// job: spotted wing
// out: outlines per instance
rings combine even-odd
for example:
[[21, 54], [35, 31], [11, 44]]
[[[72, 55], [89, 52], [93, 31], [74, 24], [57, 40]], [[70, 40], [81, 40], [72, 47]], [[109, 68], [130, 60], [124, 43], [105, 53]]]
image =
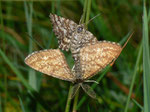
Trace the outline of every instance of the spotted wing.
[[105, 41], [103, 41], [96, 43], [96, 44], [84, 47], [80, 50], [80, 66], [82, 70], [82, 78], [85, 79], [83, 80], [88, 79], [93, 76], [98, 72], [100, 71], [113, 61], [113, 60], [117, 58], [121, 52], [122, 49], [120, 45], [116, 43], [113, 43]]
[[73, 81], [73, 76], [70, 70], [63, 54], [60, 50], [56, 49], [58, 50], [43, 50], [36, 52], [34, 52], [27, 57], [26, 56], [25, 62], [27, 65], [34, 69], [50, 76], [52, 76], [60, 79], [69, 81]]
[[72, 34], [76, 28], [77, 26], [77, 24], [71, 20], [58, 16], [54, 14], [50, 14], [50, 19], [53, 25], [53, 30], [58, 39], [59, 47], [60, 48], [63, 50], [69, 51], [67, 50], [69, 50], [70, 39], [72, 38]]

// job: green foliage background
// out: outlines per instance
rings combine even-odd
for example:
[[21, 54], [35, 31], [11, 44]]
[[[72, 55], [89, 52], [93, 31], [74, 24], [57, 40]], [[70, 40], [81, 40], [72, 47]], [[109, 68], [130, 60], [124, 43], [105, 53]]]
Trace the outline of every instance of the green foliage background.
[[[50, 1], [46, 0], [21, 1], [9, 0], [2, 0], [0, 3], [0, 112], [42, 112], [61, 112], [65, 111], [67, 100], [70, 83], [40, 73], [29, 68], [24, 62], [25, 57], [31, 52], [44, 49], [57, 49], [58, 47], [57, 39], [52, 30], [52, 26], [48, 16], [51, 12], [72, 20], [78, 23], [83, 13], [84, 3], [91, 0], [54, 0]], [[145, 112], [150, 112], [150, 100], [149, 96], [150, 90], [150, 84], [148, 80], [150, 76], [149, 45], [149, 40], [148, 29], [150, 17], [150, 1], [145, 2], [146, 6], [144, 9], [144, 2], [140, 0], [92, 0], [90, 7], [91, 8], [90, 15], [90, 19], [100, 13], [100, 15], [88, 24], [88, 30], [92, 32], [96, 36], [99, 41], [104, 40], [117, 42], [123, 45], [131, 33], [134, 32], [133, 36], [113, 66], [109, 70], [105, 69], [91, 79], [98, 80], [102, 75], [105, 75], [98, 85], [94, 88], [98, 96], [98, 99], [93, 99], [88, 96], [81, 90], [80, 90], [77, 104], [74, 110], [81, 112], [118, 112], [122, 111], [129, 112], [143, 112], [143, 108]], [[70, 67], [73, 66], [73, 60], [70, 53], [64, 52], [68, 63]], [[74, 104], [72, 99], [69, 111], [71, 112]], [[132, 100], [130, 100], [130, 96], [132, 96]]]

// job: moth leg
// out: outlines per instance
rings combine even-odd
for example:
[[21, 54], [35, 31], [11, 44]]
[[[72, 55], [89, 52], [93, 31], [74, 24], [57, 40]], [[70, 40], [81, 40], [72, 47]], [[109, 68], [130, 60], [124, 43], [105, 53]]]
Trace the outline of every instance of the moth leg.
[[73, 74], [75, 71], [75, 65], [73, 65], [72, 70]]
[[75, 84], [71, 89], [71, 94], [69, 99], [75, 98], [74, 97], [79, 89], [80, 88], [80, 84], [78, 83], [79, 84]]
[[86, 80], [83, 82], [93, 82], [97, 84], [98, 84], [100, 83], [94, 80]]
[[86, 93], [91, 97], [95, 99], [96, 98], [96, 94], [92, 88], [88, 85], [86, 84], [82, 84], [81, 82], [81, 86]]

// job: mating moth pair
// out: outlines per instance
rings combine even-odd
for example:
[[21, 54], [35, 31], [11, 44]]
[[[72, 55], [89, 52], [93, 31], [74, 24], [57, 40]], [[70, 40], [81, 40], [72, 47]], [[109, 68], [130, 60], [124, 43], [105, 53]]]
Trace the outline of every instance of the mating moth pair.
[[73, 93], [72, 94], [73, 97], [79, 88], [81, 86], [86, 93], [92, 97], [95, 98], [96, 96], [93, 90], [87, 85], [82, 83], [82, 82], [86, 82], [87, 80], [95, 75], [109, 64], [113, 62], [120, 54], [122, 50], [122, 48], [118, 43], [106, 41], [98, 41], [94, 35], [91, 32], [87, 31], [83, 24], [77, 24], [71, 20], [58, 16], [54, 14], [50, 14], [50, 18], [53, 25], [53, 30], [58, 39], [59, 47], [60, 49], [68, 51], [70, 48], [73, 57], [75, 61], [75, 64], [72, 70], [69, 67], [67, 63], [64, 55], [59, 49], [55, 49], [43, 50], [35, 52], [26, 57], [25, 62], [27, 65], [34, 69], [50, 76], [51, 76], [64, 80], [72, 82], [77, 84], [72, 88]]

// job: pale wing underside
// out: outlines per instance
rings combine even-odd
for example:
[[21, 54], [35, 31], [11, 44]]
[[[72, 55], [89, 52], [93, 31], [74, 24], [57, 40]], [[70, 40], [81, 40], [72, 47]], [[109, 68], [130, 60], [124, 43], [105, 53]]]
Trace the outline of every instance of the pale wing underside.
[[35, 52], [31, 54], [25, 59], [25, 63], [29, 66], [34, 69], [50, 76], [52, 76], [60, 79], [69, 81], [73, 81], [73, 79], [74, 79], [72, 74], [70, 70], [63, 54], [62, 52], [61, 54], [61, 51], [57, 49], [58, 50], [43, 50], [36, 52]]
[[50, 18], [53, 25], [53, 30], [58, 39], [59, 47], [60, 48], [63, 50], [64, 50], [68, 51], [70, 46], [70, 39], [72, 38], [72, 34], [76, 28], [77, 26], [77, 24], [71, 20], [58, 16], [54, 14], [50, 14]]
[[93, 76], [98, 72], [100, 71], [113, 61], [114, 59], [118, 57], [122, 49], [121, 46], [116, 43], [106, 42], [107, 41], [103, 41], [96, 43], [96, 44], [84, 47], [80, 50], [80, 64], [82, 71], [82, 79], [88, 79]]

